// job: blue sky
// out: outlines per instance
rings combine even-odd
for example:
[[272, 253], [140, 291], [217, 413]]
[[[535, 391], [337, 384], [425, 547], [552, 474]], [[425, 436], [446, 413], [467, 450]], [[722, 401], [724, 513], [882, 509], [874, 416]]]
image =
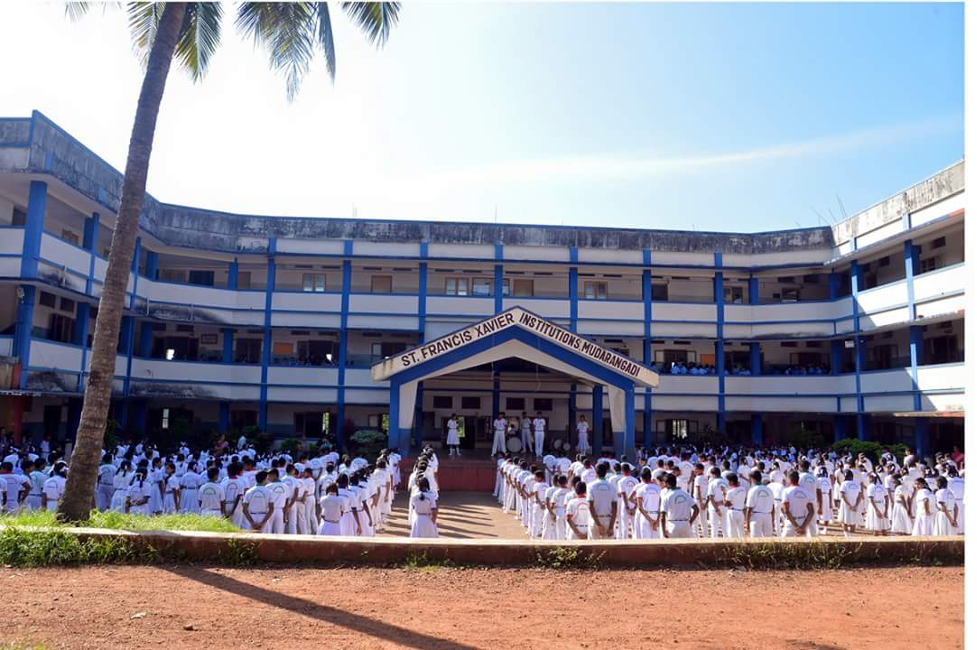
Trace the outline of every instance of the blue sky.
[[[163, 201], [238, 212], [336, 217], [358, 217], [475, 221], [513, 222], [746, 231], [813, 226], [841, 217], [837, 194], [849, 215], [922, 179], [963, 157], [963, 8], [961, 4], [417, 4], [404, 6], [402, 22], [383, 51], [375, 52], [346, 20], [336, 16], [338, 75], [332, 86], [320, 66], [309, 75], [296, 102], [285, 102], [283, 81], [268, 71], [265, 57], [226, 25], [223, 47], [202, 85], [175, 71], [163, 101], [148, 190]], [[0, 60], [23, 63], [5, 67], [0, 115], [25, 115], [39, 109], [121, 170], [141, 74], [129, 50], [123, 14], [95, 12], [76, 25], [66, 21], [59, 6], [17, 2], [0, 5], [0, 24], [17, 25], [0, 43]]]

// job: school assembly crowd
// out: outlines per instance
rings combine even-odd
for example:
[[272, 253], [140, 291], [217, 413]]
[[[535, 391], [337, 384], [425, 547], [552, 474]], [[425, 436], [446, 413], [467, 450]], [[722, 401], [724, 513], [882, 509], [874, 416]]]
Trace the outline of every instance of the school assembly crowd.
[[[259, 454], [241, 437], [237, 452], [193, 451], [182, 443], [176, 452], [165, 455], [146, 443], [124, 444], [105, 454], [99, 470], [93, 508], [146, 515], [189, 513], [225, 518], [243, 530], [267, 533], [372, 536], [385, 525], [400, 478], [399, 453], [383, 450], [375, 463], [325, 450], [312, 454], [303, 453], [294, 459], [286, 453]], [[39, 509], [54, 510], [64, 491], [68, 465], [46, 441], [41, 447], [22, 450], [7, 445], [0, 468], [0, 513]]]
[[606, 457], [595, 463], [581, 454], [574, 461], [549, 455], [536, 464], [513, 455], [499, 457], [495, 494], [505, 511], [513, 513], [534, 539], [650, 539], [654, 538], [812, 536], [827, 534], [829, 522], [839, 523], [846, 537], [858, 532], [920, 536], [964, 534], [964, 471], [962, 454], [936, 455], [931, 463], [909, 454], [900, 460], [884, 449], [877, 465], [864, 456], [841, 455], [827, 451], [716, 449], [689, 449], [658, 449], [655, 455], [639, 454], [637, 466]]

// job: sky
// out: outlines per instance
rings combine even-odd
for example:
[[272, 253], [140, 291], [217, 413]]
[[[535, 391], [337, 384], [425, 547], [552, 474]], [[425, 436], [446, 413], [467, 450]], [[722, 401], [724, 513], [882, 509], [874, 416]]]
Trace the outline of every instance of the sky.
[[[293, 103], [286, 100], [284, 79], [269, 70], [267, 54], [235, 32], [229, 8], [221, 46], [204, 81], [196, 83], [174, 65], [163, 99], [147, 188], [160, 201], [247, 214], [687, 229], [749, 232], [825, 225], [881, 201], [964, 157], [963, 4], [443, 4], [410, 2], [383, 50], [374, 48], [335, 6], [336, 78], [332, 84], [319, 57]], [[142, 71], [130, 48], [124, 12], [98, 9], [74, 24], [64, 16], [63, 5], [10, 0], [0, 3], [0, 62], [0, 116], [25, 116], [38, 109], [119, 170], [123, 169]]]

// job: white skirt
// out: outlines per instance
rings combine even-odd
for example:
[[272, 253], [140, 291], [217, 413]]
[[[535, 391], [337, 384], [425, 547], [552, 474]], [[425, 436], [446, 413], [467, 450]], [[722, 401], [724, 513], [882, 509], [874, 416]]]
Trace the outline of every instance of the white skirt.
[[449, 429], [446, 444], [448, 445], [455, 446], [460, 445], [460, 441], [457, 430], [453, 430]]
[[945, 536], [953, 535], [956, 533], [955, 529], [952, 525], [949, 518], [942, 511], [936, 514], [935, 530], [934, 535]]
[[323, 520], [318, 530], [318, 535], [329, 536], [338, 536], [342, 535], [341, 530], [341, 525], [339, 522], [335, 523]]
[[430, 514], [415, 514], [410, 533], [410, 538], [436, 538], [439, 536], [437, 527], [435, 523], [431, 518]]
[[842, 500], [839, 512], [839, 520], [842, 524], [847, 525], [855, 526], [860, 524], [860, 518], [856, 510], [848, 506], [846, 502]]
[[891, 523], [891, 532], [899, 534], [910, 534], [913, 527], [913, 523], [904, 507], [898, 503], [895, 507]]

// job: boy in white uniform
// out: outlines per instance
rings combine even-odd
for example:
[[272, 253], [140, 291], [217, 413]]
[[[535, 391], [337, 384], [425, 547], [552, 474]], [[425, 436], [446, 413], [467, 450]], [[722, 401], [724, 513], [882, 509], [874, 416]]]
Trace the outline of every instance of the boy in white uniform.
[[66, 480], [67, 466], [63, 461], [55, 464], [53, 472], [51, 477], [45, 481], [43, 488], [42, 499], [42, 508], [50, 512], [55, 511], [58, 503], [63, 494]]
[[99, 468], [96, 496], [96, 505], [97, 509], [104, 512], [110, 508], [112, 498], [114, 491], [114, 479], [116, 472], [116, 467], [112, 462], [112, 455], [107, 453], [103, 455], [102, 464]]
[[727, 508], [726, 516], [725, 537], [730, 538], [738, 538], [745, 537], [744, 511], [747, 494], [746, 489], [739, 484], [739, 475], [733, 475], [729, 480], [730, 487], [726, 494], [726, 499], [725, 504]]
[[545, 439], [545, 431], [546, 421], [542, 416], [541, 412], [537, 411], [536, 417], [532, 422], [534, 432], [535, 454], [537, 458], [541, 458], [543, 454], [544, 443]]
[[617, 484], [618, 500], [618, 510], [619, 514], [617, 530], [617, 539], [627, 539], [631, 538], [637, 512], [633, 493], [640, 483], [633, 475], [633, 467], [628, 463], [623, 463], [622, 468], [622, 476]]
[[225, 495], [224, 506], [225, 516], [230, 520], [233, 525], [243, 529], [246, 523], [243, 514], [243, 510], [241, 504], [243, 497], [247, 489], [245, 482], [240, 476], [241, 466], [237, 463], [231, 463], [228, 467], [228, 477], [222, 481], [222, 487]]
[[276, 534], [284, 534], [284, 529], [285, 512], [289, 497], [287, 487], [279, 478], [279, 469], [273, 468], [267, 474], [266, 488], [271, 496], [273, 508], [270, 527], [268, 532]]
[[275, 511], [273, 496], [266, 486], [268, 475], [266, 471], [258, 471], [255, 475], [256, 484], [245, 492], [243, 499], [243, 515], [251, 530], [264, 533], [272, 533], [272, 518]]
[[789, 486], [784, 491], [782, 495], [782, 509], [784, 516], [783, 529], [781, 535], [787, 537], [804, 536], [814, 517], [814, 508], [813, 501], [805, 491], [799, 485], [799, 473], [793, 469], [788, 475]]
[[532, 442], [530, 434], [533, 422], [528, 416], [526, 412], [523, 412], [520, 421], [520, 428], [522, 448], [521, 452], [524, 454], [528, 454], [531, 448]]
[[692, 536], [692, 526], [699, 513], [699, 508], [690, 495], [678, 487], [678, 479], [673, 473], [667, 473], [664, 478], [666, 488], [662, 493], [660, 507], [660, 528], [665, 538], [688, 538]]
[[660, 488], [658, 484], [653, 481], [651, 468], [645, 466], [641, 471], [641, 477], [642, 483], [634, 490], [634, 498], [637, 508], [636, 523], [634, 529], [634, 539], [654, 539], [659, 537], [659, 520]]
[[610, 482], [606, 480], [608, 469], [607, 463], [601, 462], [596, 467], [597, 480], [587, 485], [586, 493], [590, 508], [591, 524], [589, 528], [589, 539], [606, 539], [613, 538], [614, 525], [618, 515], [617, 504], [617, 494]]
[[762, 475], [759, 470], [755, 470], [750, 474], [753, 485], [747, 494], [744, 516], [749, 523], [749, 532], [751, 537], [768, 537], [773, 534], [774, 526], [773, 518], [774, 514], [774, 496], [770, 488], [762, 484]]
[[[721, 476], [721, 469], [715, 466], [710, 470], [712, 477], [709, 481], [707, 490], [708, 508], [708, 515], [710, 527], [710, 536], [714, 538], [731, 536], [725, 529], [727, 493], [729, 489], [729, 481]], [[737, 475], [730, 473], [730, 481]]]
[[210, 467], [207, 472], [207, 481], [197, 490], [197, 494], [199, 502], [199, 513], [204, 516], [223, 517], [225, 513], [224, 510], [225, 492], [223, 487], [217, 482], [220, 472], [216, 467]]
[[499, 412], [498, 417], [493, 421], [494, 435], [491, 453], [493, 455], [497, 453], [506, 453], [506, 446], [505, 433], [507, 425], [504, 412]]
[[578, 482], [575, 488], [575, 497], [567, 501], [566, 508], [566, 518], [570, 534], [570, 539], [588, 539], [588, 532], [590, 528], [590, 506], [586, 496], [587, 490], [586, 484], [582, 482]]

